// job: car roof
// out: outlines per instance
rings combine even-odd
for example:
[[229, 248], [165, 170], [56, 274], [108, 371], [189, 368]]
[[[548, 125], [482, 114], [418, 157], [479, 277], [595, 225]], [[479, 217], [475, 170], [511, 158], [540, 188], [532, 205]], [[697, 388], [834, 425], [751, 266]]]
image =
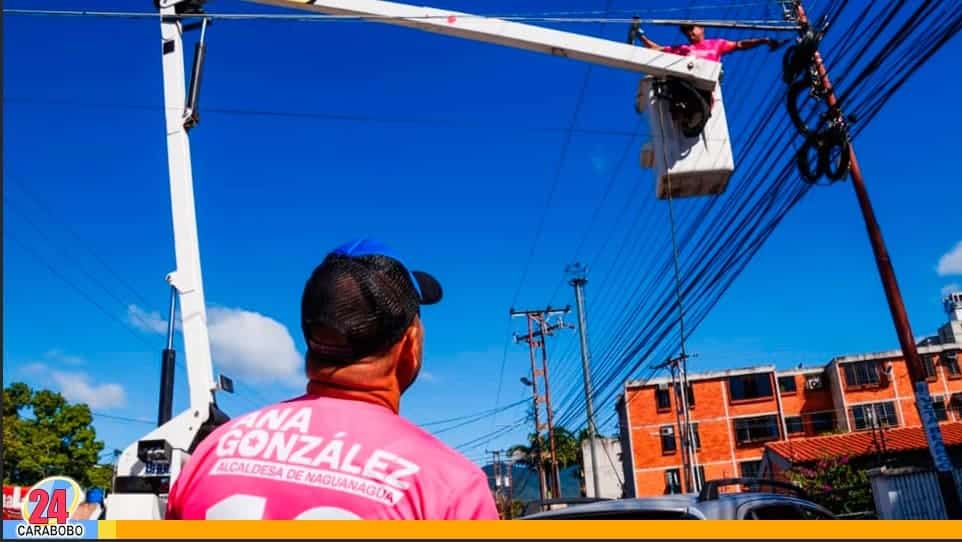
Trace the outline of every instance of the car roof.
[[526, 516], [521, 519], [555, 519], [571, 515], [586, 515], [603, 514], [615, 512], [649, 511], [684, 512], [690, 509], [697, 501], [697, 495], [691, 494], [676, 494], [657, 497], [636, 498], [601, 501], [542, 512]]
[[789, 502], [824, 509], [811, 501], [780, 493], [766, 492], [733, 492], [720, 494], [717, 499], [699, 501], [697, 494], [678, 494], [662, 496], [601, 501], [542, 512], [526, 516], [520, 519], [563, 519], [569, 516], [579, 516], [606, 515], [612, 513], [649, 512], [668, 512], [708, 518], [721, 518], [734, 517], [738, 508], [745, 504], [758, 501], [779, 502]]

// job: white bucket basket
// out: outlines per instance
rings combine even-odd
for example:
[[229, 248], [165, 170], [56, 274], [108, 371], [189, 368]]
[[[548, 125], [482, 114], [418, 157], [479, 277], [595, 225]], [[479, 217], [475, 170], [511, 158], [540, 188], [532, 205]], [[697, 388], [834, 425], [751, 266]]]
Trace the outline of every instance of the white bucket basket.
[[653, 90], [654, 77], [646, 77], [641, 80], [636, 103], [637, 112], [648, 112], [651, 139], [642, 149], [640, 158], [641, 166], [646, 169], [654, 169], [656, 181], [656, 197], [667, 200], [669, 179], [671, 186], [671, 198], [677, 198], [717, 195], [724, 192], [734, 168], [733, 156], [720, 84], [713, 91], [714, 101], [709, 119], [701, 133], [694, 137], [686, 137], [671, 118], [670, 103], [666, 100], [655, 96]]

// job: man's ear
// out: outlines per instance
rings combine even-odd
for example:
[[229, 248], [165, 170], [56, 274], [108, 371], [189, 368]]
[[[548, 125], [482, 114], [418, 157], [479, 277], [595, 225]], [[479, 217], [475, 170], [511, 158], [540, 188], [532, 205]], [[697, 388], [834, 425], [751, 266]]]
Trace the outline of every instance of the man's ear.
[[423, 352], [423, 327], [419, 318], [417, 316], [407, 330], [401, 342], [401, 349], [399, 353], [397, 371], [397, 379], [402, 393], [411, 386], [416, 379], [421, 369]]

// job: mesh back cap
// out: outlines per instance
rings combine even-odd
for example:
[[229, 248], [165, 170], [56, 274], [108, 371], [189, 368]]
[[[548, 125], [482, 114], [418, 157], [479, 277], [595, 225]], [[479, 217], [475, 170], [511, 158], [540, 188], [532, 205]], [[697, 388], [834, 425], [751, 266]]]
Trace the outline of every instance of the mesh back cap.
[[301, 322], [309, 356], [318, 361], [338, 365], [346, 365], [390, 347], [400, 339], [420, 310], [420, 306], [434, 304], [441, 300], [442, 290], [439, 282], [431, 275], [422, 271], [411, 271], [394, 252], [382, 243], [368, 239], [359, 239], [335, 248], [313, 272], [305, 286], [302, 298]]

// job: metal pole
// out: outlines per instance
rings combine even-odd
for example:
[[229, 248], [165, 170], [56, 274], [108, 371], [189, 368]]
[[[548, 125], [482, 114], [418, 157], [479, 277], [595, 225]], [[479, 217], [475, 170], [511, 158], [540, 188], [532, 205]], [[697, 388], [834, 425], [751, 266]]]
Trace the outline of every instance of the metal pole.
[[507, 479], [507, 504], [505, 518], [511, 520], [513, 515], [513, 471], [514, 459], [509, 457], [507, 465], [508, 470]]
[[671, 373], [671, 388], [675, 395], [675, 406], [677, 430], [678, 435], [681, 442], [681, 469], [683, 482], [681, 486], [683, 490], [690, 490], [692, 486], [690, 466], [687, 449], [684, 445], [683, 433], [682, 403], [679, 382], [679, 371], [677, 359], [669, 359], [666, 363], [669, 365]]
[[548, 330], [546, 323], [547, 311], [539, 319], [541, 331], [542, 367], [545, 389], [545, 399], [547, 416], [549, 443], [551, 456], [553, 483], [555, 491], [553, 497], [557, 499], [561, 497], [561, 488], [553, 421], [553, 415], [550, 398], [550, 392], [548, 372], [548, 361], [546, 345], [546, 341]]
[[539, 410], [539, 397], [537, 385], [537, 376], [538, 372], [536, 368], [533, 333], [534, 332], [530, 314], [527, 318], [528, 329], [527, 340], [529, 347], [529, 354], [532, 378], [531, 385], [533, 392], [534, 417], [535, 427], [535, 440], [534, 444], [536, 448], [537, 466], [539, 477], [539, 489], [542, 508], [546, 495], [546, 478], [544, 470], [544, 461], [541, 443], [541, 428]]
[[158, 417], [157, 425], [161, 426], [171, 419], [173, 406], [172, 402], [174, 389], [175, 353], [173, 346], [175, 312], [177, 295], [176, 289], [171, 288], [170, 297], [166, 346], [162, 353], [161, 376], [161, 385], [159, 398]]
[[688, 388], [689, 384], [687, 376], [687, 355], [682, 355], [679, 360], [680, 366], [680, 389], [685, 428], [683, 440], [684, 446], [687, 450], [689, 461], [688, 461], [690, 472], [690, 483], [689, 490], [693, 492], [698, 492], [701, 488], [701, 482], [697, 474], [697, 459], [693, 439], [693, 433], [691, 427], [688, 398]]
[[590, 357], [587, 340], [587, 333], [583, 289], [587, 281], [583, 273], [583, 268], [576, 266], [578, 274], [570, 282], [574, 286], [577, 308], [584, 386], [589, 435], [590, 455], [592, 466], [594, 497], [600, 498], [601, 491], [598, 460], [596, 451], [597, 445], [597, 434], [592, 397], [593, 393], [590, 369]]
[[[947, 454], [933, 406], [921, 361], [891, 261], [870, 201], [853, 145], [849, 142], [850, 175], [855, 193], [859, 203], [900, 345], [913, 386], [916, 407], [921, 419], [938, 477], [942, 499], [949, 519], [962, 519], [962, 503], [952, 475], [952, 464]], [[820, 54], [817, 50], [813, 56], [815, 66], [824, 88], [828, 90], [825, 101], [831, 109], [838, 103]], [[803, 27], [808, 25], [808, 19], [800, 1], [795, 4], [797, 20]]]

